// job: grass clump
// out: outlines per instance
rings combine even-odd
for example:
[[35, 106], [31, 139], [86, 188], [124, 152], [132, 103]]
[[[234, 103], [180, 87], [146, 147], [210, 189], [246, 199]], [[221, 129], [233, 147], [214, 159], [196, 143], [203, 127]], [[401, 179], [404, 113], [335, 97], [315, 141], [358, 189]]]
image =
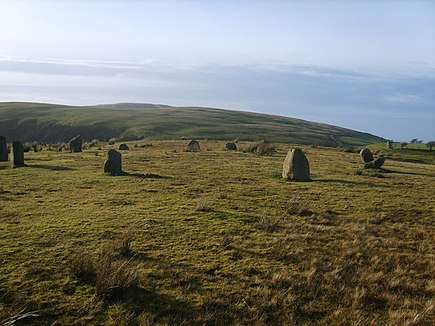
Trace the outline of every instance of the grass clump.
[[88, 253], [78, 253], [72, 258], [70, 265], [70, 275], [73, 277], [78, 279], [82, 281], [87, 281], [92, 280], [95, 276], [95, 269], [93, 257]]
[[208, 199], [202, 198], [197, 204], [195, 210], [197, 211], [206, 212], [210, 212], [214, 211], [214, 209], [211, 205], [210, 201]]
[[313, 214], [313, 213], [309, 208], [309, 206], [305, 203], [298, 197], [293, 197], [292, 201], [288, 204], [287, 211], [288, 214], [293, 215], [301, 216], [301, 217], [305, 216], [309, 216]]
[[113, 301], [122, 298], [130, 291], [137, 289], [139, 282], [138, 270], [137, 265], [133, 264], [130, 260], [116, 260], [110, 255], [106, 254], [102, 256], [97, 268], [96, 279], [96, 293], [99, 298], [106, 301]]
[[75, 255], [71, 261], [70, 268], [70, 275], [79, 280], [94, 284], [97, 297], [105, 301], [114, 301], [122, 298], [130, 291], [137, 289], [139, 284], [138, 268], [136, 264], [133, 264], [131, 258], [126, 260], [126, 257], [131, 255], [131, 250], [130, 245], [132, 238], [129, 234], [113, 241], [104, 247], [102, 252], [96, 262], [90, 253], [80, 253]]
[[115, 258], [126, 257], [130, 257], [132, 253], [131, 244], [133, 238], [131, 234], [131, 233], [125, 233], [121, 238], [117, 239], [114, 240], [106, 245], [103, 249], [103, 255], [105, 256], [109, 256]]

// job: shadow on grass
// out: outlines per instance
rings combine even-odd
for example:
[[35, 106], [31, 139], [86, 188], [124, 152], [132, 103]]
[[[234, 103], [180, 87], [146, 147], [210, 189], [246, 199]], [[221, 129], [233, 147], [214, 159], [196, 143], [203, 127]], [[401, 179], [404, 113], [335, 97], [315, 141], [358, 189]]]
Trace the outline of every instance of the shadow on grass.
[[186, 301], [179, 300], [170, 296], [159, 293], [152, 290], [147, 290], [141, 287], [125, 292], [121, 301], [132, 309], [137, 316], [145, 312], [149, 312], [158, 317], [158, 319], [170, 320], [173, 324], [183, 324], [183, 321], [188, 320], [192, 320], [195, 314], [195, 310], [192, 304]]
[[124, 170], [121, 174], [113, 175], [111, 176], [121, 176], [134, 177], [142, 179], [170, 179], [171, 177], [157, 174], [149, 173], [146, 174], [142, 173], [134, 173], [124, 172]]
[[390, 186], [375, 184], [376, 183], [366, 182], [360, 182], [347, 180], [335, 179], [322, 179], [318, 180], [313, 180], [314, 182], [327, 183], [338, 183], [348, 185], [364, 186], [373, 187], [381, 187], [383, 188], [388, 187]]
[[25, 167], [40, 169], [44, 169], [56, 171], [71, 171], [76, 170], [73, 168], [61, 166], [47, 165], [39, 165], [41, 164], [35, 165], [27, 165], [26, 163]]
[[382, 172], [387, 173], [392, 173], [408, 175], [413, 175], [424, 176], [435, 177], [435, 175], [434, 174], [430, 174], [414, 172], [402, 171], [387, 169], [381, 169]]

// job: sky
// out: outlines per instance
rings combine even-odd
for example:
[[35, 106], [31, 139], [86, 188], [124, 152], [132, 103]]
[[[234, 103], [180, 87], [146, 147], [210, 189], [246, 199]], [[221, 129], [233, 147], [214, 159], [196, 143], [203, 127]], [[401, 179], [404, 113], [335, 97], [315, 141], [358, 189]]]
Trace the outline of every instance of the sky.
[[179, 106], [204, 106], [269, 113], [328, 123], [375, 134], [390, 139], [406, 142], [416, 137], [425, 141], [435, 140], [435, 0], [355, 1], [286, 1], [282, 0], [184, 1], [114, 1], [80, 0], [74, 1], [0, 0], [0, 101], [25, 101], [82, 105], [127, 102], [155, 103]]

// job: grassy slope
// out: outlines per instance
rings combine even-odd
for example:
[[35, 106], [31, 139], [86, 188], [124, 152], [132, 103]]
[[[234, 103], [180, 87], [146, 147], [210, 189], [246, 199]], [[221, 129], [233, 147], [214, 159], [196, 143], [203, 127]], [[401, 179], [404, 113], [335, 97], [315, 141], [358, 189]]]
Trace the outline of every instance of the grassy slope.
[[[108, 139], [114, 137], [132, 139], [140, 137], [159, 139], [178, 139], [182, 137], [204, 139], [231, 140], [237, 138], [244, 140], [255, 140], [264, 139], [276, 142], [329, 145], [336, 146], [340, 143], [358, 146], [382, 141], [384, 139], [368, 134], [329, 125], [290, 118], [253, 113], [207, 108], [183, 107], [176, 108], [163, 106], [155, 108], [138, 104], [126, 104], [122, 106], [73, 107], [57, 105], [26, 103], [0, 103], [0, 132], [9, 139], [19, 139], [23, 141], [66, 141], [77, 134], [81, 134], [86, 139]], [[135, 110], [134, 106], [140, 107]]]
[[[154, 148], [136, 148], [129, 144], [132, 150], [123, 154], [124, 170], [131, 173], [152, 173], [170, 177], [165, 179], [143, 179], [132, 176], [109, 177], [101, 173], [107, 147], [74, 154], [55, 152], [26, 153], [28, 167], [13, 169], [0, 162], [0, 297], [0, 321], [24, 307], [26, 311], [39, 310], [39, 317], [25, 319], [23, 324], [48, 325], [144, 325], [153, 324], [222, 325], [237, 324], [290, 325], [301, 324], [344, 325], [348, 324], [375, 325], [432, 325], [434, 303], [434, 221], [435, 165], [387, 160], [384, 172], [355, 174], [360, 165], [358, 155], [330, 149], [304, 148], [310, 161], [313, 183], [284, 182], [279, 176], [288, 145], [281, 144], [275, 157], [259, 157], [244, 153], [222, 151], [224, 142], [201, 141], [203, 151], [198, 153], [183, 152], [185, 141], [153, 141]], [[95, 296], [94, 282], [83, 283], [69, 276], [70, 261], [75, 254], [87, 252], [98, 258], [103, 247], [127, 232], [133, 235], [131, 263], [137, 266], [140, 284], [124, 298], [105, 302]], [[300, 205], [312, 212], [305, 216], [289, 213], [289, 207]], [[197, 203], [206, 200], [213, 211], [196, 211]]]

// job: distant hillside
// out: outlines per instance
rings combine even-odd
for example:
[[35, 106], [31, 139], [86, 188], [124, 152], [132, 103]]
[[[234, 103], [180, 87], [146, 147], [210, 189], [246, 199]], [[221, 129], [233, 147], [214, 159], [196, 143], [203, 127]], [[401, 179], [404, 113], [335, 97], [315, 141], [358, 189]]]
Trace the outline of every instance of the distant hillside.
[[335, 126], [286, 117], [246, 112], [210, 108], [192, 107], [173, 107], [161, 105], [128, 103], [108, 105], [86, 106], [71, 106], [36, 103], [4, 102], [0, 104], [0, 135], [4, 135], [9, 140], [56, 142], [61, 141], [66, 141], [78, 134], [88, 140], [95, 139], [107, 140], [114, 137], [127, 140], [146, 138], [153, 139], [178, 139], [182, 137], [188, 138], [230, 140], [237, 138], [241, 140], [256, 140], [265, 139], [269, 141], [289, 143], [312, 144], [331, 146], [343, 145], [358, 146], [383, 141], [384, 139], [373, 135]]

